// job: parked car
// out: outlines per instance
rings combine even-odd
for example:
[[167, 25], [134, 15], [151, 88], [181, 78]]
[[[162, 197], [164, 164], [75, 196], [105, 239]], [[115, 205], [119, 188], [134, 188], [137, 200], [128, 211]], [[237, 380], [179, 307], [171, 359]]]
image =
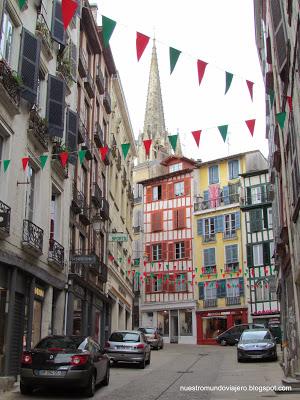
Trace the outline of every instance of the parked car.
[[105, 385], [109, 385], [110, 369], [110, 362], [108, 356], [104, 353], [104, 349], [90, 337], [80, 336], [70, 336], [56, 335], [46, 337], [39, 342], [32, 350], [23, 352], [22, 356], [20, 378], [20, 390], [23, 395], [31, 394], [35, 388], [51, 386], [69, 388], [77, 387], [84, 390], [86, 396], [91, 397], [95, 394], [95, 385], [101, 382]]
[[151, 349], [144, 334], [139, 331], [131, 331], [125, 330], [123, 331], [115, 331], [110, 335], [109, 340], [105, 344], [105, 348], [106, 352], [110, 359], [113, 363], [124, 362], [129, 362], [138, 363], [141, 368], [145, 368], [145, 366], [150, 364], [151, 356]]
[[163, 337], [160, 332], [157, 328], [150, 327], [146, 328], [141, 327], [137, 330], [144, 333], [149, 344], [150, 344], [151, 348], [154, 348], [158, 350], [161, 349], [163, 349], [164, 344], [163, 339]]
[[226, 345], [235, 345], [239, 340], [243, 332], [247, 329], [265, 328], [263, 324], [255, 324], [249, 323], [247, 324], [242, 324], [236, 325], [223, 332], [216, 337], [216, 341], [220, 344], [225, 346]]
[[240, 362], [247, 359], [270, 359], [274, 361], [277, 361], [277, 356], [276, 339], [271, 333], [268, 329], [253, 329], [251, 330], [245, 330], [242, 335], [238, 343], [237, 350], [237, 361]]

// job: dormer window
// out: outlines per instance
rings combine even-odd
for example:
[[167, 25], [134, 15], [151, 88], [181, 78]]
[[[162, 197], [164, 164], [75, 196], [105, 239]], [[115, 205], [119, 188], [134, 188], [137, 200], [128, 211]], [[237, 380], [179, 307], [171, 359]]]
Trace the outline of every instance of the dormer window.
[[179, 163], [175, 164], [169, 166], [169, 171], [170, 173], [178, 171], [182, 169], [182, 163]]

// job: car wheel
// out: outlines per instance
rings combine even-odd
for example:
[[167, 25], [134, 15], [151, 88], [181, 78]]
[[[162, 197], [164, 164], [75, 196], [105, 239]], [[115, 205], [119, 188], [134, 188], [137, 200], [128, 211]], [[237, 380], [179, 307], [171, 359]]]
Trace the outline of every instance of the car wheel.
[[26, 385], [21, 382], [20, 385], [20, 393], [23, 395], [31, 395], [33, 391], [33, 388], [30, 386]]
[[237, 362], [239, 363], [243, 361], [243, 360], [238, 354], [237, 356]]
[[226, 346], [227, 345], [227, 341], [224, 339], [223, 338], [220, 342], [220, 343], [222, 346]]
[[96, 380], [95, 373], [91, 374], [88, 385], [85, 390], [85, 395], [88, 397], [93, 397], [95, 393]]
[[106, 386], [110, 385], [109, 384], [110, 374], [110, 366], [108, 362], [107, 367], [107, 369], [105, 377], [103, 381], [103, 385]]
[[146, 363], [145, 356], [143, 360], [143, 361], [139, 363], [139, 368], [141, 369], [145, 369]]
[[145, 361], [146, 365], [150, 365], [151, 357], [151, 352], [149, 352], [149, 356], [147, 361], [146, 362]]

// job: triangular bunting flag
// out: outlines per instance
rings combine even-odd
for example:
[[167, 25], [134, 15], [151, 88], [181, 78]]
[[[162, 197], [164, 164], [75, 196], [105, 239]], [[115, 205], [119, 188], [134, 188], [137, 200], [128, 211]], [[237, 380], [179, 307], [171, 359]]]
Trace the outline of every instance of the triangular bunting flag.
[[81, 165], [82, 165], [86, 155], [87, 150], [79, 150], [78, 153], [79, 160]]
[[61, 152], [59, 155], [63, 168], [65, 168], [68, 158], [68, 152], [64, 151], [66, 152]]
[[170, 73], [171, 75], [173, 71], [180, 55], [181, 53], [181, 51], [171, 47], [169, 47], [170, 63]]
[[201, 83], [204, 75], [207, 64], [207, 63], [201, 60], [197, 60], [197, 67], [198, 75], [199, 87]]
[[289, 110], [292, 111], [293, 109], [292, 101], [292, 97], [291, 96], [287, 96], [287, 101], [289, 106]]
[[149, 156], [151, 144], [152, 144], [152, 139], [145, 139], [147, 140], [143, 140], [143, 142], [145, 149], [146, 155]]
[[129, 149], [131, 145], [130, 143], [123, 143], [122, 145], [121, 143], [122, 151], [124, 159], [126, 159]]
[[197, 130], [199, 131], [192, 131], [192, 134], [198, 147], [199, 147], [200, 140], [201, 130]]
[[42, 170], [44, 169], [46, 162], [48, 158], [48, 155], [40, 155], [40, 161]]
[[22, 158], [22, 162], [23, 170], [25, 171], [26, 168], [28, 164], [29, 158], [30, 157], [24, 157], [26, 158]]
[[220, 132], [224, 142], [226, 141], [227, 134], [228, 132], [227, 133], [228, 129], [228, 125], [224, 125], [222, 126], [218, 126], [218, 128]]
[[172, 135], [168, 136], [168, 138], [174, 152], [175, 152], [177, 144], [178, 134], [174, 134], [176, 135]]
[[286, 117], [286, 112], [281, 112], [276, 114], [276, 120], [278, 123], [281, 129], [283, 129]]
[[6, 172], [8, 167], [10, 163], [10, 160], [3, 160], [3, 164], [4, 172]]
[[77, 9], [78, 5], [77, 1], [69, 0], [62, 0], [62, 18], [65, 31], [66, 30]]
[[136, 44], [137, 60], [139, 61], [148, 43], [150, 38], [147, 36], [141, 33], [137, 32], [136, 35]]
[[102, 16], [102, 31], [103, 37], [104, 47], [108, 47], [109, 45], [109, 41], [114, 30], [116, 25], [116, 21], [104, 16]]
[[108, 152], [109, 148], [108, 150], [108, 146], [103, 146], [105, 147], [100, 147], [99, 149], [99, 153], [100, 151], [102, 161], [104, 161]]
[[231, 85], [233, 77], [233, 74], [229, 72], [225, 71], [226, 73], [226, 83], [225, 94], [227, 93]]
[[253, 137], [254, 129], [255, 125], [255, 121], [257, 120], [253, 119], [251, 120], [246, 120], [245, 122], [250, 132], [252, 137]]
[[246, 80], [246, 81], [248, 88], [251, 98], [252, 102], [253, 100], [253, 87], [254, 83], [252, 81]]
[[26, 0], [18, 0], [20, 9], [22, 9], [24, 6], [26, 2]]

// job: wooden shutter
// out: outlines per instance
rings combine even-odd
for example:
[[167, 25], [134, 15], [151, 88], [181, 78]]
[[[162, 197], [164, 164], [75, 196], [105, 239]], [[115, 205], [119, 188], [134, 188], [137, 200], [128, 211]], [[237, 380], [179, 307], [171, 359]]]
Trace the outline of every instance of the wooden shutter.
[[168, 258], [169, 260], [173, 260], [175, 259], [174, 248], [174, 243], [169, 243], [168, 246]]
[[273, 71], [270, 71], [266, 73], [265, 82], [266, 92], [269, 96], [271, 93], [274, 89], [274, 84]]
[[228, 264], [232, 262], [232, 247], [230, 244], [229, 246], [225, 246], [225, 263]]
[[161, 257], [162, 261], [168, 260], [167, 259], [167, 244], [166, 242], [162, 242], [162, 251], [161, 255], [162, 253], [162, 259]]
[[151, 215], [151, 231], [154, 232], [162, 231], [163, 224], [163, 220], [162, 215], [163, 217], [162, 211], [157, 211], [159, 212], [153, 212]]
[[253, 265], [253, 247], [251, 245], [247, 245], [247, 264], [248, 268], [252, 267]]
[[145, 293], [151, 293], [151, 281], [150, 276], [147, 276], [145, 279]]
[[52, 15], [52, 27], [51, 32], [53, 40], [57, 42], [62, 45], [65, 45], [65, 32], [62, 17], [62, 5], [61, 0], [54, 0]]
[[167, 195], [168, 199], [170, 199], [174, 198], [174, 183], [172, 182], [173, 183], [168, 183], [167, 186]]
[[275, 46], [278, 66], [279, 72], [281, 72], [287, 60], [287, 41], [285, 28], [285, 24], [283, 15], [283, 11], [281, 7], [281, 0], [273, 0], [269, 2], [270, 6], [270, 11], [273, 28], [273, 30], [275, 37]]
[[198, 284], [199, 296], [199, 300], [203, 300], [204, 298], [204, 282], [199, 282]]
[[147, 187], [146, 190], [146, 203], [148, 203], [152, 202], [152, 187], [150, 186], [151, 187]]
[[[77, 150], [78, 127], [78, 114], [68, 109], [67, 112], [67, 144], [66, 142], [67, 146], [69, 152], [73, 152]], [[70, 154], [69, 157], [69, 162], [74, 165], [76, 164], [77, 159], [77, 155], [75, 154]]]
[[184, 207], [177, 210], [177, 226], [180, 230], [181, 229], [186, 227], [186, 211], [185, 207]]
[[239, 290], [240, 296], [244, 296], [244, 278], [240, 277], [239, 280]]
[[189, 259], [191, 255], [191, 241], [189, 240], [185, 240], [184, 243], [184, 258]]
[[224, 186], [223, 189], [223, 200], [225, 205], [231, 204], [230, 203], [229, 192], [229, 188], [228, 186]]
[[205, 249], [203, 250], [204, 260], [204, 266], [208, 266], [209, 264], [209, 249]]
[[162, 200], [166, 200], [167, 198], [167, 185], [168, 184], [164, 183], [161, 186], [161, 198]]
[[70, 70], [72, 79], [76, 82], [77, 80], [77, 48], [75, 44], [74, 44], [71, 40], [69, 45], [70, 47]]
[[263, 245], [263, 260], [264, 266], [269, 266], [270, 264], [270, 249], [269, 242], [264, 242]]
[[173, 211], [173, 229], [178, 229], [178, 209], [174, 210]]
[[249, 211], [250, 221], [250, 231], [253, 232], [257, 232], [262, 230], [262, 218], [261, 209], [254, 209]]
[[64, 129], [65, 103], [65, 81], [55, 76], [48, 75], [48, 83], [47, 106], [48, 132], [50, 136], [63, 137]]
[[185, 178], [184, 181], [184, 192], [186, 196], [189, 196], [191, 193], [191, 178]]
[[198, 219], [197, 222], [197, 234], [201, 236], [202, 234], [203, 236], [203, 229], [204, 225], [203, 223], [203, 219]]
[[152, 253], [151, 249], [152, 250], [150, 245], [146, 245], [145, 248], [145, 255], [148, 259], [148, 262], [152, 262]]
[[20, 95], [31, 104], [34, 104], [36, 101], [38, 82], [40, 59], [40, 39], [38, 39], [30, 32], [23, 28], [22, 32], [21, 49], [20, 54], [19, 69], [19, 73], [22, 79], [22, 89]]
[[236, 212], [235, 215], [235, 227], [236, 229], [240, 229], [240, 212]]

